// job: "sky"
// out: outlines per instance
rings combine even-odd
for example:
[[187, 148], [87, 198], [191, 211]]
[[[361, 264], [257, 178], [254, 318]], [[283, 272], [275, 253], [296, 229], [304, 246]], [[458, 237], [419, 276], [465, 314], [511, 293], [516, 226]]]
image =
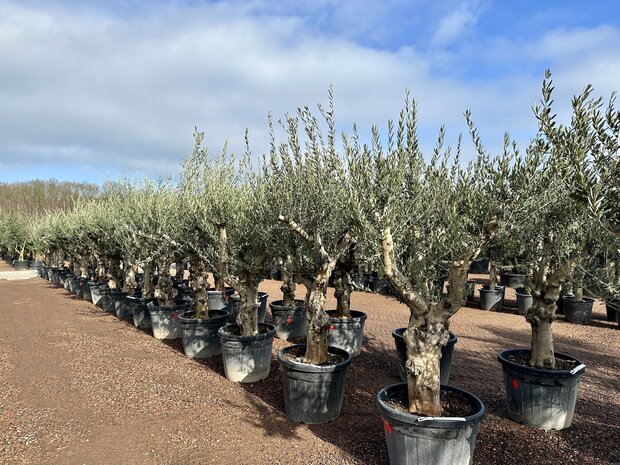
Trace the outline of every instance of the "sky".
[[[467, 133], [463, 112], [470, 108], [485, 147], [492, 153], [501, 151], [504, 131], [508, 131], [523, 150], [537, 129], [531, 107], [539, 101], [544, 70], [552, 70], [558, 119], [570, 118], [570, 99], [591, 82], [596, 94], [608, 99], [614, 90], [620, 90], [620, 2], [569, 0], [560, 1], [424, 0], [242, 0], [216, 1], [110, 0], [106, 1], [30, 0], [0, 0], [0, 183], [40, 178], [101, 183], [124, 175], [162, 177], [179, 175], [183, 160], [192, 152], [194, 127], [204, 132], [210, 153], [218, 153], [227, 140], [229, 151], [242, 154], [245, 128], [249, 130], [251, 151], [256, 158], [267, 151], [269, 138], [267, 116], [270, 111], [276, 119], [295, 112], [298, 107], [327, 103], [329, 86], [333, 86], [337, 131], [349, 131], [355, 122], [364, 139], [374, 124], [384, 128], [389, 119], [397, 119], [407, 89], [416, 100], [422, 148], [430, 154], [441, 124], [447, 127], [447, 141], [454, 144], [460, 132]], [[464, 160], [475, 156], [472, 143], [464, 147]]]

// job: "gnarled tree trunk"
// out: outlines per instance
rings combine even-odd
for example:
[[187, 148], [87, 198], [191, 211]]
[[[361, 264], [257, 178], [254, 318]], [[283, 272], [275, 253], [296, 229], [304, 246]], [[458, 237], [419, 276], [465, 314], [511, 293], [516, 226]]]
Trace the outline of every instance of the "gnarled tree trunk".
[[216, 291], [225, 292], [225, 285], [224, 278], [228, 273], [227, 237], [226, 226], [225, 224], [218, 224], [217, 226], [219, 247], [219, 252], [218, 257], [219, 265], [217, 270], [214, 270], [214, 287]]
[[161, 261], [158, 267], [158, 280], [154, 295], [158, 302], [160, 307], [170, 307], [174, 306], [174, 290], [170, 273], [170, 262], [166, 261]]
[[321, 269], [321, 271], [316, 274], [309, 290], [305, 304], [306, 312], [307, 328], [306, 351], [304, 358], [306, 363], [316, 364], [320, 364], [328, 361], [328, 346], [327, 339], [329, 328], [329, 318], [324, 308], [327, 295], [327, 283], [333, 267], [333, 263], [327, 263]]
[[209, 317], [208, 298], [208, 294], [207, 292], [209, 288], [208, 277], [204, 264], [197, 256], [192, 257], [191, 266], [190, 282], [195, 295], [193, 309], [195, 313], [195, 317], [201, 319], [205, 319]]
[[241, 327], [242, 335], [245, 336], [252, 336], [258, 334], [258, 320], [257, 316], [258, 296], [258, 291], [257, 286], [253, 283], [248, 284], [241, 282], [237, 290], [240, 297], [240, 309], [236, 319], [237, 324]]
[[283, 306], [286, 308], [291, 308], [295, 307], [295, 292], [296, 288], [295, 277], [295, 272], [291, 255], [288, 253], [284, 260], [282, 272], [283, 283], [280, 288], [283, 294]]
[[153, 265], [152, 261], [148, 261], [143, 268], [144, 273], [143, 276], [142, 297], [145, 299], [150, 299], [154, 297], [153, 278], [152, 280], [153, 274]]

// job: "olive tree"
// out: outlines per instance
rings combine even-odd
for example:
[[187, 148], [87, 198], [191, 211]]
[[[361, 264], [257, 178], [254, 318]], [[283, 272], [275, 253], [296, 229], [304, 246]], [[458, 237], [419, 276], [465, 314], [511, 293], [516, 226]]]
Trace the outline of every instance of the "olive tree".
[[[204, 133], [196, 131], [194, 151], [186, 162], [181, 184], [185, 206], [195, 234], [188, 234], [184, 243], [190, 245], [196, 257], [195, 264], [199, 271], [206, 274], [205, 265], [210, 265], [216, 278], [215, 290], [224, 291], [224, 283], [234, 287], [240, 296], [240, 310], [237, 319], [242, 335], [255, 335], [259, 332], [257, 311], [258, 301], [258, 287], [266, 274], [271, 262], [267, 243], [272, 240], [273, 222], [269, 220], [271, 207], [267, 201], [265, 181], [260, 172], [252, 170], [247, 130], [245, 135], [246, 151], [242, 159], [237, 161], [233, 155], [228, 155], [225, 147], [220, 156], [211, 157], [203, 145]], [[208, 311], [205, 285], [196, 296], [199, 307], [195, 310]], [[206, 275], [203, 281], [206, 285]]]
[[577, 200], [585, 207], [591, 219], [595, 222], [599, 241], [604, 245], [608, 268], [605, 273], [595, 272], [590, 275], [603, 295], [620, 296], [620, 111], [615, 107], [616, 95], [614, 91], [605, 107], [602, 99], [593, 97], [593, 88], [589, 84], [580, 95], [573, 98], [573, 120], [570, 126], [555, 125], [550, 111], [551, 103], [548, 104], [549, 110], [544, 116], [544, 129], [548, 138], [567, 147], [569, 157], [565, 180], [566, 186]]
[[[271, 156], [266, 169], [272, 204], [280, 224], [279, 240], [274, 245], [275, 253], [285, 258], [285, 269], [289, 275], [294, 272], [296, 281], [302, 283], [306, 288], [305, 306], [307, 327], [305, 362], [315, 364], [325, 363], [329, 359], [327, 339], [329, 328], [329, 317], [325, 311], [328, 283], [335, 269], [340, 266], [341, 276], [349, 269], [356, 242], [352, 229], [353, 221], [345, 166], [336, 151], [332, 100], [330, 91], [330, 105], [326, 112], [319, 106], [323, 121], [327, 128], [327, 137], [323, 138], [320, 120], [311, 113], [308, 107], [300, 108], [295, 116], [287, 115], [282, 125], [286, 131], [287, 139], [278, 145], [272, 136]], [[339, 282], [341, 313], [348, 312], [348, 303], [342, 303], [351, 293]], [[288, 284], [282, 288], [291, 299], [291, 288]], [[302, 146], [299, 133], [302, 129], [305, 136], [305, 142]]]
[[[543, 82], [541, 104], [534, 107], [534, 112], [539, 124], [539, 131], [528, 148], [526, 157], [516, 165], [521, 174], [516, 190], [520, 193], [521, 202], [514, 204], [513, 220], [499, 233], [518, 237], [522, 242], [522, 248], [532, 272], [528, 282], [534, 301], [525, 316], [532, 330], [530, 365], [537, 368], [554, 368], [555, 364], [552, 324], [555, 319], [556, 306], [562, 284], [571, 278], [577, 282], [581, 281], [575, 271], [576, 266], [588, 253], [589, 235], [588, 218], [585, 210], [566, 187], [567, 173], [575, 146], [588, 143], [579, 132], [579, 126], [583, 123], [582, 118], [593, 109], [585, 94], [574, 102], [576, 112], [569, 126], [556, 125], [551, 110], [552, 85], [548, 71]], [[569, 140], [561, 136], [562, 133], [574, 133]], [[591, 107], [587, 111], [583, 105]]]
[[0, 242], [10, 256], [16, 254], [17, 260], [23, 261], [26, 255], [32, 248], [32, 219], [25, 214], [17, 211], [10, 211], [0, 215]]
[[[461, 137], [453, 156], [451, 148], [444, 148], [445, 130], [441, 129], [432, 155], [428, 161], [423, 156], [417, 135], [415, 103], [407, 98], [397, 125], [390, 121], [387, 128], [387, 145], [383, 147], [378, 129], [374, 127], [371, 145], [361, 145], [355, 126], [351, 137], [345, 137], [345, 151], [348, 158], [355, 212], [366, 239], [374, 243], [386, 279], [394, 296], [410, 309], [409, 323], [404, 335], [407, 346], [406, 370], [410, 413], [437, 416], [441, 414], [439, 368], [442, 348], [449, 340], [449, 320], [465, 302], [468, 268], [495, 236], [497, 230], [504, 221], [507, 200], [511, 194], [513, 148], [507, 135], [503, 155], [492, 160], [484, 148], [468, 112], [466, 117], [478, 155], [477, 159], [466, 166], [461, 165]], [[447, 271], [449, 285], [447, 295], [435, 281]]]

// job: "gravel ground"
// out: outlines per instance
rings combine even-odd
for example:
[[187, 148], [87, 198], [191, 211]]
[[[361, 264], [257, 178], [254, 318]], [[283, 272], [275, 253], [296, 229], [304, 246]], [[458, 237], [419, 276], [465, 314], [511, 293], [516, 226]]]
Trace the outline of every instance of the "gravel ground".
[[[45, 281], [41, 279], [0, 283], [0, 464], [387, 464], [383, 427], [373, 400], [379, 389], [398, 381], [391, 330], [406, 325], [408, 312], [404, 306], [382, 296], [355, 292], [351, 307], [368, 313], [363, 351], [349, 367], [345, 399], [340, 417], [329, 424], [305, 426], [290, 422], [285, 415], [281, 381], [275, 353], [287, 343], [276, 339], [270, 377], [251, 386], [231, 383], [224, 378], [221, 356], [203, 362], [184, 357], [180, 341], [157, 341], [152, 336]], [[451, 383], [478, 395], [488, 410], [477, 441], [474, 464], [498, 464], [614, 464], [620, 461], [620, 377], [620, 334], [617, 324], [604, 321], [604, 307], [597, 302], [594, 321], [588, 326], [571, 325], [560, 318], [554, 325], [556, 349], [582, 359], [588, 366], [581, 382], [573, 425], [567, 430], [547, 433], [516, 424], [507, 418], [498, 350], [529, 346], [529, 326], [515, 311], [487, 312], [465, 307], [453, 317], [451, 329], [459, 337], [452, 360]], [[266, 280], [260, 289], [270, 293], [270, 301], [279, 299], [279, 282]], [[330, 295], [328, 306], [336, 304]], [[2, 263], [0, 271], [10, 270]]]

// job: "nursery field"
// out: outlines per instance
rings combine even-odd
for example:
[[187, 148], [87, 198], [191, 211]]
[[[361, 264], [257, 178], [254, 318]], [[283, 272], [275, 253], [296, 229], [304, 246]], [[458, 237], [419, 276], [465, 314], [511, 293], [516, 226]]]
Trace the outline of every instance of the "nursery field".
[[[163, 341], [48, 282], [38, 278], [16, 281], [0, 281], [0, 464], [384, 464], [388, 462], [382, 422], [374, 402], [379, 389], [399, 381], [391, 329], [407, 325], [408, 308], [384, 296], [354, 291], [351, 308], [367, 312], [364, 348], [349, 368], [343, 409], [338, 419], [323, 425], [299, 425], [286, 418], [279, 367], [274, 354], [287, 343], [276, 339], [273, 346], [273, 359], [269, 379], [248, 385], [230, 383], [224, 376], [221, 357], [197, 361], [184, 356], [180, 340]], [[617, 324], [605, 321], [605, 308], [597, 301], [590, 326], [570, 325], [560, 316], [554, 327], [556, 350], [579, 358], [588, 366], [581, 382], [572, 426], [568, 430], [544, 432], [508, 420], [501, 368], [496, 355], [501, 348], [529, 347], [530, 325], [514, 311], [486, 312], [465, 306], [451, 320], [451, 329], [457, 336], [449, 383], [472, 392], [484, 402], [487, 410], [476, 445], [474, 464], [550, 464], [609, 465], [620, 462], [620, 331]], [[260, 290], [280, 296], [278, 281], [263, 281]], [[11, 269], [0, 263], [0, 273]], [[336, 304], [330, 295], [328, 309]], [[508, 304], [515, 297], [507, 293]]]

